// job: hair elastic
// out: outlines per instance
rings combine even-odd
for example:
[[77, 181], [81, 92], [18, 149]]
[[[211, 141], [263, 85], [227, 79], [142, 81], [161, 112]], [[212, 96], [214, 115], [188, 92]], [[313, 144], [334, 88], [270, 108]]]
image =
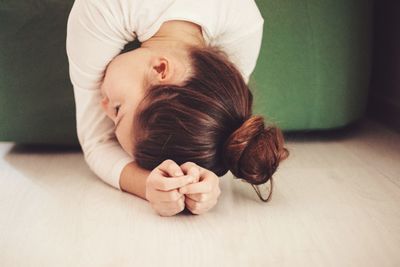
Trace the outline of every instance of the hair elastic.
[[269, 180], [270, 184], [269, 193], [267, 198], [263, 197], [261, 193], [260, 186], [266, 184], [268, 181], [266, 183], [259, 185], [255, 185], [250, 183], [243, 179], [239, 178], [242, 182], [250, 184], [253, 188], [257, 194], [261, 201], [266, 202], [269, 200], [272, 194], [273, 188], [273, 180], [272, 176]]

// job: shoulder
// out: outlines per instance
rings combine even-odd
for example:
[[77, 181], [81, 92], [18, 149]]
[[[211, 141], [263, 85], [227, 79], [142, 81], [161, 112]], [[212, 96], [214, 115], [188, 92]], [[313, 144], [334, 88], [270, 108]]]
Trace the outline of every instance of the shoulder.
[[216, 42], [221, 43], [227, 43], [231, 42], [235, 40], [242, 39], [251, 34], [259, 34], [259, 30], [263, 27], [264, 19], [255, 1], [253, 0], [223, 0], [224, 4], [224, 11], [222, 11], [226, 13], [224, 20], [220, 21], [221, 25], [219, 33], [216, 37]]

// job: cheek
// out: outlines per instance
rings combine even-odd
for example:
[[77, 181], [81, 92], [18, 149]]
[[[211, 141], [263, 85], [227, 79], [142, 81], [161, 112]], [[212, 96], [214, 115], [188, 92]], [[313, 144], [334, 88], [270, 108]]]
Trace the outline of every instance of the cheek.
[[129, 132], [125, 127], [125, 125], [120, 125], [120, 126], [117, 132], [115, 133], [119, 143], [126, 153], [127, 152], [131, 157], [132, 155], [132, 138]]

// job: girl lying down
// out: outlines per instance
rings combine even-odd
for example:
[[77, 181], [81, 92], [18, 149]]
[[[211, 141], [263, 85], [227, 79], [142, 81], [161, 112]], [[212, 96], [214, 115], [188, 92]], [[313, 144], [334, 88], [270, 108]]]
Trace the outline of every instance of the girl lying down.
[[[201, 1], [183, 0], [110, 0], [106, 1], [76, 0], [69, 15], [67, 29], [67, 48], [70, 76], [74, 89], [78, 138], [88, 165], [95, 174], [109, 185], [149, 201], [156, 213], [162, 216], [172, 216], [186, 208], [194, 214], [202, 214], [214, 207], [221, 193], [219, 186], [219, 177], [230, 171], [235, 177], [252, 185], [261, 199], [266, 201], [271, 197], [262, 198], [257, 186], [270, 181], [280, 162], [288, 157], [289, 152], [284, 146], [284, 139], [281, 130], [272, 124], [266, 124], [262, 116], [252, 114], [253, 96], [248, 86], [248, 79], [255, 67], [261, 44], [264, 20], [253, 0], [205, 0]], [[141, 44], [139, 48], [121, 54], [125, 45], [137, 39]]]

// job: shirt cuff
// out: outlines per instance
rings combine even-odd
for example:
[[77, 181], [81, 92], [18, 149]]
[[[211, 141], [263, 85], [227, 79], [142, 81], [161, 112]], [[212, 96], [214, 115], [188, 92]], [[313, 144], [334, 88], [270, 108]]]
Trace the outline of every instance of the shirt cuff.
[[117, 189], [121, 191], [122, 191], [120, 185], [120, 179], [123, 168], [128, 164], [134, 161], [132, 158], [128, 157], [124, 158], [123, 158], [116, 163], [113, 167], [111, 177], [110, 176], [111, 179], [107, 182], [111, 185]]

